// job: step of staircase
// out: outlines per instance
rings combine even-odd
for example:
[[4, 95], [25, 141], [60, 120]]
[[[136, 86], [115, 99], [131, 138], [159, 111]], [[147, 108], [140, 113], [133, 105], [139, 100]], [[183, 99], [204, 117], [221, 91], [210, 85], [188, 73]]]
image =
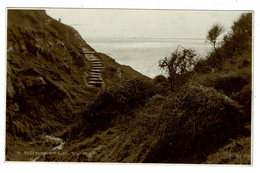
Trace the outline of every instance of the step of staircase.
[[101, 87], [102, 86], [102, 82], [97, 82], [91, 81], [93, 82], [89, 82], [89, 84], [97, 87]]
[[90, 76], [89, 79], [89, 81], [95, 81], [99, 80], [102, 81], [102, 77], [100, 76]]
[[98, 57], [93, 54], [92, 54], [88, 56], [92, 57], [90, 58], [93, 59], [101, 59]]
[[94, 77], [90, 76], [89, 79], [89, 81], [94, 80], [102, 80], [102, 78], [100, 77]]
[[100, 61], [92, 61], [92, 64], [102, 64], [102, 61], [98, 60]]
[[89, 78], [98, 78], [102, 79], [102, 76], [100, 75], [90, 75]]
[[103, 66], [92, 66], [92, 69], [98, 69], [102, 70], [103, 68]]
[[92, 70], [101, 70], [102, 72], [103, 67], [101, 66], [92, 66]]
[[98, 77], [101, 78], [102, 77], [101, 74], [90, 74], [90, 78], [94, 77]]
[[100, 76], [89, 76], [89, 79], [97, 79], [97, 78], [102, 80], [102, 77]]
[[98, 69], [92, 69], [90, 73], [93, 73], [91, 74], [96, 73], [96, 75], [101, 75], [102, 74], [102, 70]]
[[102, 60], [95, 58], [96, 59], [92, 59], [92, 62], [102, 62]]
[[102, 61], [98, 60], [99, 61], [90, 61], [95, 64], [101, 63], [102, 65]]
[[100, 80], [93, 80], [89, 81], [89, 83], [102, 83], [102, 81]]
[[89, 81], [90, 84], [93, 84], [102, 83], [102, 81]]
[[90, 58], [92, 62], [94, 62], [98, 61], [103, 62], [99, 59], [93, 58]]
[[86, 54], [94, 54], [95, 52], [95, 51], [87, 49], [88, 48], [82, 48], [83, 53]]
[[100, 58], [93, 54], [89, 54], [89, 57], [92, 59], [100, 59]]
[[101, 75], [101, 72], [97, 72], [93, 71], [95, 72], [90, 72], [90, 75]]
[[92, 67], [95, 68], [103, 68], [103, 65], [101, 64], [92, 64]]
[[102, 68], [104, 66], [101, 64], [92, 64], [92, 67]]
[[103, 67], [101, 66], [92, 66], [92, 70], [95, 70], [102, 71]]
[[90, 77], [93, 77], [91, 76], [96, 77], [102, 77], [101, 73], [92, 74], [94, 73], [90, 74]]
[[102, 79], [98, 78], [91, 78], [90, 77], [89, 82], [93, 81], [98, 82], [102, 82]]

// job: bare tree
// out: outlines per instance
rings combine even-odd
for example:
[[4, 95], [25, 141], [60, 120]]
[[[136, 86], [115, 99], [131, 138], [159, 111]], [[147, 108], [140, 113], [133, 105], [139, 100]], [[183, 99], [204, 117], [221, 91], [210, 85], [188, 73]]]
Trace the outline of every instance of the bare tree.
[[[170, 57], [165, 57], [164, 59], [160, 60], [159, 65], [162, 69], [166, 70], [171, 87], [171, 88], [174, 92], [176, 89], [175, 85], [176, 87], [177, 80], [178, 80], [188, 72], [192, 70], [195, 62], [194, 57], [197, 55], [194, 50], [189, 49], [185, 49], [185, 48], [179, 45], [174, 53], [172, 53]], [[182, 48], [182, 50], [181, 50], [178, 48]]]

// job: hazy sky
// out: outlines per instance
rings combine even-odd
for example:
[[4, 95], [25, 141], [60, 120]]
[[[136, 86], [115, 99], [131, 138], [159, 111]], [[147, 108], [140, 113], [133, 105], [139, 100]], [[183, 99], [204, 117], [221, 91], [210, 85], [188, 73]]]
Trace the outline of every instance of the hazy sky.
[[214, 23], [218, 23], [223, 24], [226, 28], [226, 32], [232, 25], [233, 21], [238, 19], [242, 12], [240, 11], [186, 11], [164, 10], [126, 10], [104, 9], [61, 9], [55, 10], [49, 9], [51, 10], [46, 10], [47, 14], [56, 19], [61, 18], [63, 23], [71, 25], [80, 32], [83, 36], [90, 38], [97, 37], [133, 37], [156, 38], [205, 38], [207, 33], [207, 32]]

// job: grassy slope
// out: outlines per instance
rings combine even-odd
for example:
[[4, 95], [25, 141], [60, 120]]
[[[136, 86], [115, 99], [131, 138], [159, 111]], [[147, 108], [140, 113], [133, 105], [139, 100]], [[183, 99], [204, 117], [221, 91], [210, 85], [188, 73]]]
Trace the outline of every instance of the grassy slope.
[[[38, 10], [8, 10], [7, 47], [7, 103], [6, 114], [7, 118], [6, 125], [6, 130], [7, 160], [29, 159], [17, 157], [16, 150], [26, 150], [29, 148], [39, 150], [47, 149], [41, 142], [38, 144], [29, 144], [26, 142], [37, 141], [41, 141], [45, 134], [63, 135], [67, 133], [68, 129], [79, 121], [82, 114], [87, 107], [101, 90], [101, 88], [89, 87], [85, 82], [85, 75], [90, 72], [90, 62], [87, 61], [82, 52], [82, 47], [90, 47], [81, 37], [77, 31], [71, 27], [58, 22], [46, 15], [44, 11]], [[112, 65], [120, 69], [123, 73], [123, 79], [132, 78], [132, 75], [143, 77], [144, 76], [127, 67], [122, 66], [114, 62], [109, 58], [103, 55], [102, 57], [105, 67]], [[116, 80], [111, 82], [105, 76], [105, 82], [112, 86]], [[104, 68], [104, 76], [108, 70]]]

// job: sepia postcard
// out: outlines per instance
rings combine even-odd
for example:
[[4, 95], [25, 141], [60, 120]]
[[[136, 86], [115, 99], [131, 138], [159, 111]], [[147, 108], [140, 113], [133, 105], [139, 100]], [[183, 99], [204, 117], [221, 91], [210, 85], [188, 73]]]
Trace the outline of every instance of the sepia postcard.
[[253, 22], [254, 11], [173, 10], [134, 9], [54, 8], [7, 8], [6, 73], [6, 102], [5, 161], [68, 162], [78, 162], [187, 164], [252, 165], [252, 108]]

